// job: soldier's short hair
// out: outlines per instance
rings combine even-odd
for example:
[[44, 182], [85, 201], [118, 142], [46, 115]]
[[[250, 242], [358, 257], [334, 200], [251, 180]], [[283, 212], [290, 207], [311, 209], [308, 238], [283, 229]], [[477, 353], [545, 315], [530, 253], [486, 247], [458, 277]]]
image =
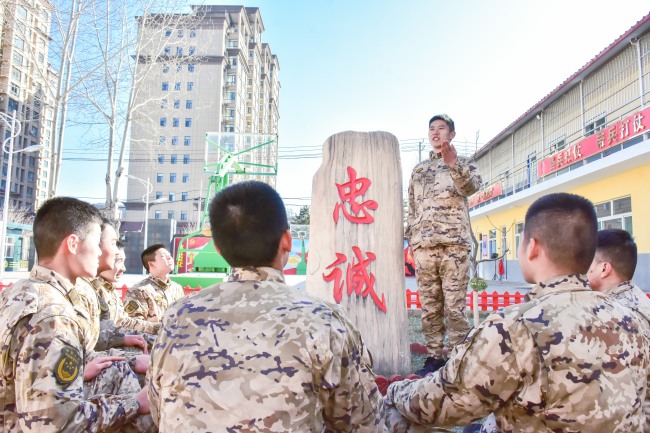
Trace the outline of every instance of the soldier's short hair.
[[526, 214], [524, 230], [525, 242], [534, 237], [541, 244], [550, 260], [570, 273], [587, 273], [595, 254], [597, 243], [597, 217], [593, 204], [582, 196], [566, 193], [555, 193], [541, 197], [530, 206]]
[[449, 127], [451, 132], [455, 132], [455, 126], [454, 122], [451, 118], [451, 117], [446, 114], [437, 114], [439, 115], [434, 115], [429, 121], [428, 126], [430, 126], [433, 121], [437, 120], [441, 120], [445, 122]]
[[153, 244], [145, 249], [141, 254], [141, 260], [144, 268], [149, 272], [149, 262], [155, 261], [155, 256], [157, 251], [161, 249], [167, 248], [162, 244]]
[[86, 202], [70, 197], [56, 197], [48, 200], [38, 209], [33, 223], [34, 242], [37, 255], [41, 258], [49, 258], [54, 257], [63, 240], [71, 234], [76, 234], [81, 240], [85, 240], [93, 224], [101, 225], [101, 215], [97, 208]]
[[599, 231], [597, 235], [597, 253], [603, 261], [609, 262], [619, 275], [626, 280], [631, 280], [634, 274], [637, 263], [637, 246], [631, 234], [623, 229], [605, 229]]
[[257, 181], [247, 181], [235, 184], [224, 189], [215, 196], [209, 207], [209, 215], [213, 239], [216, 246], [226, 261], [233, 267], [252, 266], [258, 267], [270, 265], [276, 257], [282, 235], [289, 228], [285, 206], [280, 196], [270, 185]]

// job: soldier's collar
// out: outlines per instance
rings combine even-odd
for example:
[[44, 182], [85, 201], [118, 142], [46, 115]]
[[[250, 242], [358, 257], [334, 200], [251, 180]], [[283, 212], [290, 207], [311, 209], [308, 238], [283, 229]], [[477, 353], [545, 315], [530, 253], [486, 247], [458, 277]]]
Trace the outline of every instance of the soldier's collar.
[[60, 292], [69, 299], [72, 304], [76, 306], [79, 302], [79, 296], [75, 286], [66, 278], [49, 268], [39, 265], [35, 265], [30, 272], [30, 278], [48, 284]]
[[101, 282], [98, 277], [92, 278], [87, 278], [83, 277], [85, 278], [81, 278], [85, 281], [95, 290], [96, 290], [100, 289], [101, 285]]
[[430, 159], [434, 160], [437, 159], [441, 159], [442, 157], [442, 153], [440, 152], [435, 152], [433, 149], [429, 154]]
[[234, 281], [269, 281], [285, 283], [284, 275], [282, 271], [269, 267], [233, 267], [230, 275], [228, 279], [229, 282]]
[[616, 295], [617, 295], [626, 291], [633, 289], [634, 285], [630, 280], [627, 280], [622, 282], [606, 291], [606, 294], [611, 296]]
[[168, 276], [168, 281], [165, 281], [161, 279], [155, 275], [150, 273], [149, 275], [149, 279], [155, 284], [162, 288], [163, 290], [168, 288], [171, 284], [171, 281]]
[[540, 296], [555, 292], [586, 290], [590, 290], [586, 275], [578, 274], [555, 276], [541, 282], [534, 286], [527, 295], [528, 299], [533, 299]]

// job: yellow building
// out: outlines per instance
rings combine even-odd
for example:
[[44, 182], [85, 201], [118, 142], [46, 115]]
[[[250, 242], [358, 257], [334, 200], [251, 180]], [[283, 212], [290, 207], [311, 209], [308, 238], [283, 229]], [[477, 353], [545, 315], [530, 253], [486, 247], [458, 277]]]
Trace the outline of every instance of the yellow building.
[[[507, 251], [504, 262], [504, 280], [523, 281], [517, 259], [517, 251], [526, 210], [536, 198], [554, 192], [569, 192], [585, 196], [595, 204], [600, 228], [622, 228], [632, 233], [639, 248], [639, 261], [634, 279], [640, 286], [650, 290], [650, 13], [485, 145], [475, 155], [484, 183], [482, 190], [470, 198], [470, 214], [474, 232], [479, 240], [479, 258], [489, 258]], [[499, 268], [495, 262], [486, 262], [480, 265], [479, 274], [487, 280], [499, 276]]]

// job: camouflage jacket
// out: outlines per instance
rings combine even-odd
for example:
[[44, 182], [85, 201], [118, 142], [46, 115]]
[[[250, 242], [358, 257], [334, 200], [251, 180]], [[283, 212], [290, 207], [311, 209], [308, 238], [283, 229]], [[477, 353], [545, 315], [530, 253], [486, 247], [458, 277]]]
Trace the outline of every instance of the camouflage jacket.
[[359, 333], [339, 308], [317, 299], [285, 284], [283, 274], [271, 267], [233, 268], [229, 280], [194, 293], [173, 305], [166, 313], [161, 331], [152, 352], [149, 373], [149, 398], [153, 417], [162, 432], [182, 431], [203, 432], [213, 431], [318, 432], [324, 431], [351, 432], [375, 432], [381, 429], [383, 404], [371, 370], [372, 361]]
[[125, 311], [130, 317], [152, 322], [161, 322], [163, 316], [168, 307], [174, 302], [186, 295], [180, 285], [172, 281], [166, 282], [151, 274], [149, 276], [132, 287], [128, 289], [124, 301]]
[[0, 418], [0, 432], [96, 432], [119, 427], [136, 417], [138, 405], [133, 395], [95, 395], [91, 400], [84, 397], [83, 379], [84, 365], [91, 355], [86, 351], [86, 333], [83, 328], [90, 319], [76, 289], [68, 280], [48, 269], [37, 265], [32, 270], [29, 279], [19, 281], [0, 294]]
[[440, 154], [436, 154], [432, 151], [429, 158], [416, 165], [412, 173], [408, 192], [409, 202], [406, 235], [412, 248], [429, 247], [437, 245], [464, 245], [470, 248], [471, 240], [467, 198], [479, 189], [481, 182], [476, 163], [460, 156], [454, 168], [448, 167], [443, 161]]
[[113, 284], [99, 277], [97, 280], [99, 284], [96, 288], [97, 293], [101, 300], [105, 301], [107, 305], [109, 319], [114, 321], [118, 327], [150, 334], [156, 334], [160, 328], [160, 324], [131, 317], [124, 311], [124, 307], [121, 299]]
[[422, 379], [391, 384], [387, 394], [388, 411], [393, 415], [395, 409], [407, 419], [420, 424], [449, 425], [465, 424], [494, 412], [497, 424], [502, 431], [529, 432], [579, 431], [583, 433], [598, 432], [641, 432], [645, 421], [641, 406], [645, 398], [650, 352], [647, 324], [632, 316], [632, 312], [604, 294], [590, 290], [585, 276], [558, 276], [531, 289], [529, 302], [509, 307], [490, 315], [463, 344], [456, 347], [446, 365], [439, 371]]

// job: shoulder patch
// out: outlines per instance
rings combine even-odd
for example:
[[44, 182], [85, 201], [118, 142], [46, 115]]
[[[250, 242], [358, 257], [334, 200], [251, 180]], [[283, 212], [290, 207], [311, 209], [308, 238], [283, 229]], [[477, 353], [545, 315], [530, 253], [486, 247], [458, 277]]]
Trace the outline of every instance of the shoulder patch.
[[125, 306], [125, 311], [127, 314], [131, 314], [137, 310], [138, 308], [138, 304], [136, 301], [132, 300]]
[[77, 378], [82, 367], [82, 359], [77, 349], [65, 346], [61, 351], [61, 355], [54, 368], [54, 374], [57, 382], [63, 385], [67, 385], [73, 382]]
[[108, 311], [109, 307], [106, 301], [103, 297], [99, 296], [98, 295], [99, 306], [101, 311], [103, 312]]

